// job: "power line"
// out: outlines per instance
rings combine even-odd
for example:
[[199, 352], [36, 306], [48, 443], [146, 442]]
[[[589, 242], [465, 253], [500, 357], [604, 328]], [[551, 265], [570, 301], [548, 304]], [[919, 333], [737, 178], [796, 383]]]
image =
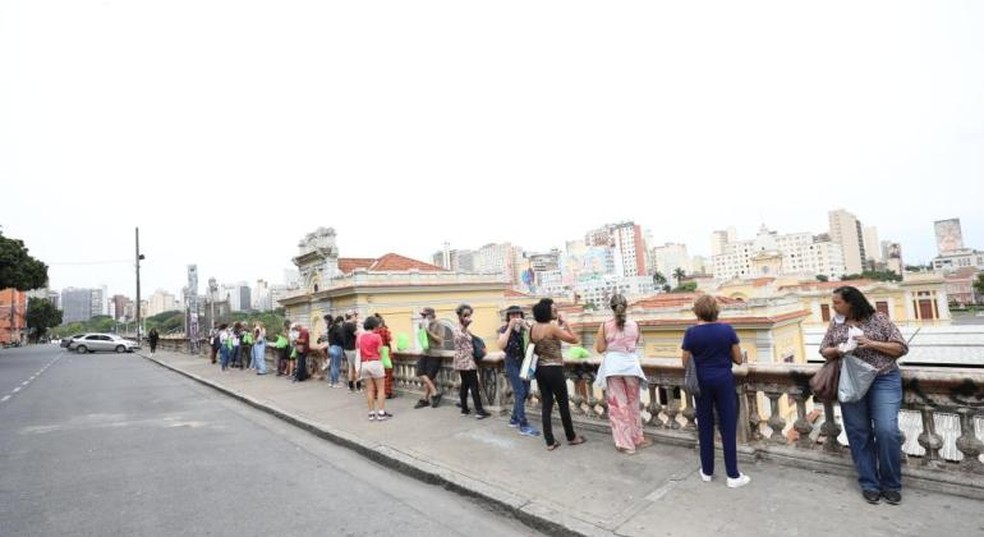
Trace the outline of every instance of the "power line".
[[101, 265], [114, 264], [133, 263], [133, 260], [107, 260], [105, 261], [98, 261], [76, 262], [54, 262], [46, 263], [50, 266], [63, 265]]

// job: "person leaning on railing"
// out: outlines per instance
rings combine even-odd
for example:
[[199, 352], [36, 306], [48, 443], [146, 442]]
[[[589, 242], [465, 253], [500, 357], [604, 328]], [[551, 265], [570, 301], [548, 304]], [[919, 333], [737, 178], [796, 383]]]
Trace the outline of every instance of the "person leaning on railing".
[[876, 312], [861, 291], [851, 286], [842, 286], [834, 290], [831, 302], [836, 313], [820, 345], [820, 354], [829, 361], [845, 355], [837, 346], [848, 342], [850, 328], [855, 327], [864, 334], [853, 338], [858, 346], [849, 353], [878, 369], [878, 374], [865, 394], [859, 401], [840, 404], [842, 417], [863, 498], [870, 503], [877, 504], [883, 498], [892, 505], [901, 503], [901, 438], [898, 421], [902, 398], [902, 386], [901, 375], [896, 360], [908, 352], [908, 346], [897, 327], [884, 313]]
[[569, 445], [576, 445], [584, 443], [585, 439], [575, 433], [570, 411], [568, 390], [564, 373], [564, 365], [560, 343], [578, 344], [580, 340], [559, 314], [557, 308], [552, 299], [543, 298], [533, 308], [533, 313], [536, 323], [530, 328], [530, 340], [534, 345], [534, 351], [538, 357], [535, 375], [541, 395], [541, 409], [542, 427], [547, 450], [553, 451], [561, 445], [553, 437], [551, 417], [554, 401], [556, 400], [567, 440]]
[[750, 482], [749, 476], [738, 471], [737, 460], [737, 396], [732, 364], [741, 364], [742, 356], [738, 336], [731, 325], [718, 322], [719, 308], [715, 297], [703, 295], [695, 300], [693, 310], [698, 319], [698, 324], [687, 329], [682, 342], [682, 361], [685, 367], [690, 359], [695, 361], [700, 392], [696, 402], [696, 411], [701, 464], [700, 473], [702, 481], [709, 482], [714, 478], [714, 454], [713, 431], [715, 409], [717, 414], [727, 477], [727, 486], [731, 488], [742, 487]]

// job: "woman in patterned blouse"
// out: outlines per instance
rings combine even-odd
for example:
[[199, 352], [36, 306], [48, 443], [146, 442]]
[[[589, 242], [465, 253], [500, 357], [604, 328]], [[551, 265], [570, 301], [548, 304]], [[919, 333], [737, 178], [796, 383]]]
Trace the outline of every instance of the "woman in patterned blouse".
[[857, 347], [851, 354], [879, 369], [879, 373], [862, 399], [851, 403], [841, 403], [842, 417], [863, 497], [868, 503], [877, 504], [883, 498], [892, 505], [901, 503], [901, 439], [898, 422], [902, 398], [901, 373], [895, 361], [908, 352], [908, 347], [899, 330], [885, 314], [876, 311], [857, 287], [843, 286], [834, 290], [832, 300], [835, 315], [820, 346], [820, 352], [828, 361], [845, 355], [837, 346], [848, 341], [848, 330], [854, 326], [862, 331], [863, 335], [855, 337]]

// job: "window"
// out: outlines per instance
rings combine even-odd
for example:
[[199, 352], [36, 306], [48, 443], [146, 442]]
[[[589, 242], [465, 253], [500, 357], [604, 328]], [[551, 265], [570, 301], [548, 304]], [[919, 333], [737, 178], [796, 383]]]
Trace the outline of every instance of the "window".
[[887, 301], [876, 301], [876, 310], [881, 313], [882, 313], [890, 318], [889, 307]]
[[821, 316], [823, 322], [828, 322], [831, 320], [830, 309], [830, 305], [826, 304], [821, 304]]

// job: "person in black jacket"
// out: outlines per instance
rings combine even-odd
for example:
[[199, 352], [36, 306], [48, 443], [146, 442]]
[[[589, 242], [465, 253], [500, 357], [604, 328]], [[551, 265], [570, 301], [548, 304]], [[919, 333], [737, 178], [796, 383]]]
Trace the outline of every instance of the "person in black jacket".
[[159, 333], [156, 328], [152, 328], [148, 336], [149, 343], [150, 347], [151, 355], [155, 354], [157, 345], [159, 340]]

